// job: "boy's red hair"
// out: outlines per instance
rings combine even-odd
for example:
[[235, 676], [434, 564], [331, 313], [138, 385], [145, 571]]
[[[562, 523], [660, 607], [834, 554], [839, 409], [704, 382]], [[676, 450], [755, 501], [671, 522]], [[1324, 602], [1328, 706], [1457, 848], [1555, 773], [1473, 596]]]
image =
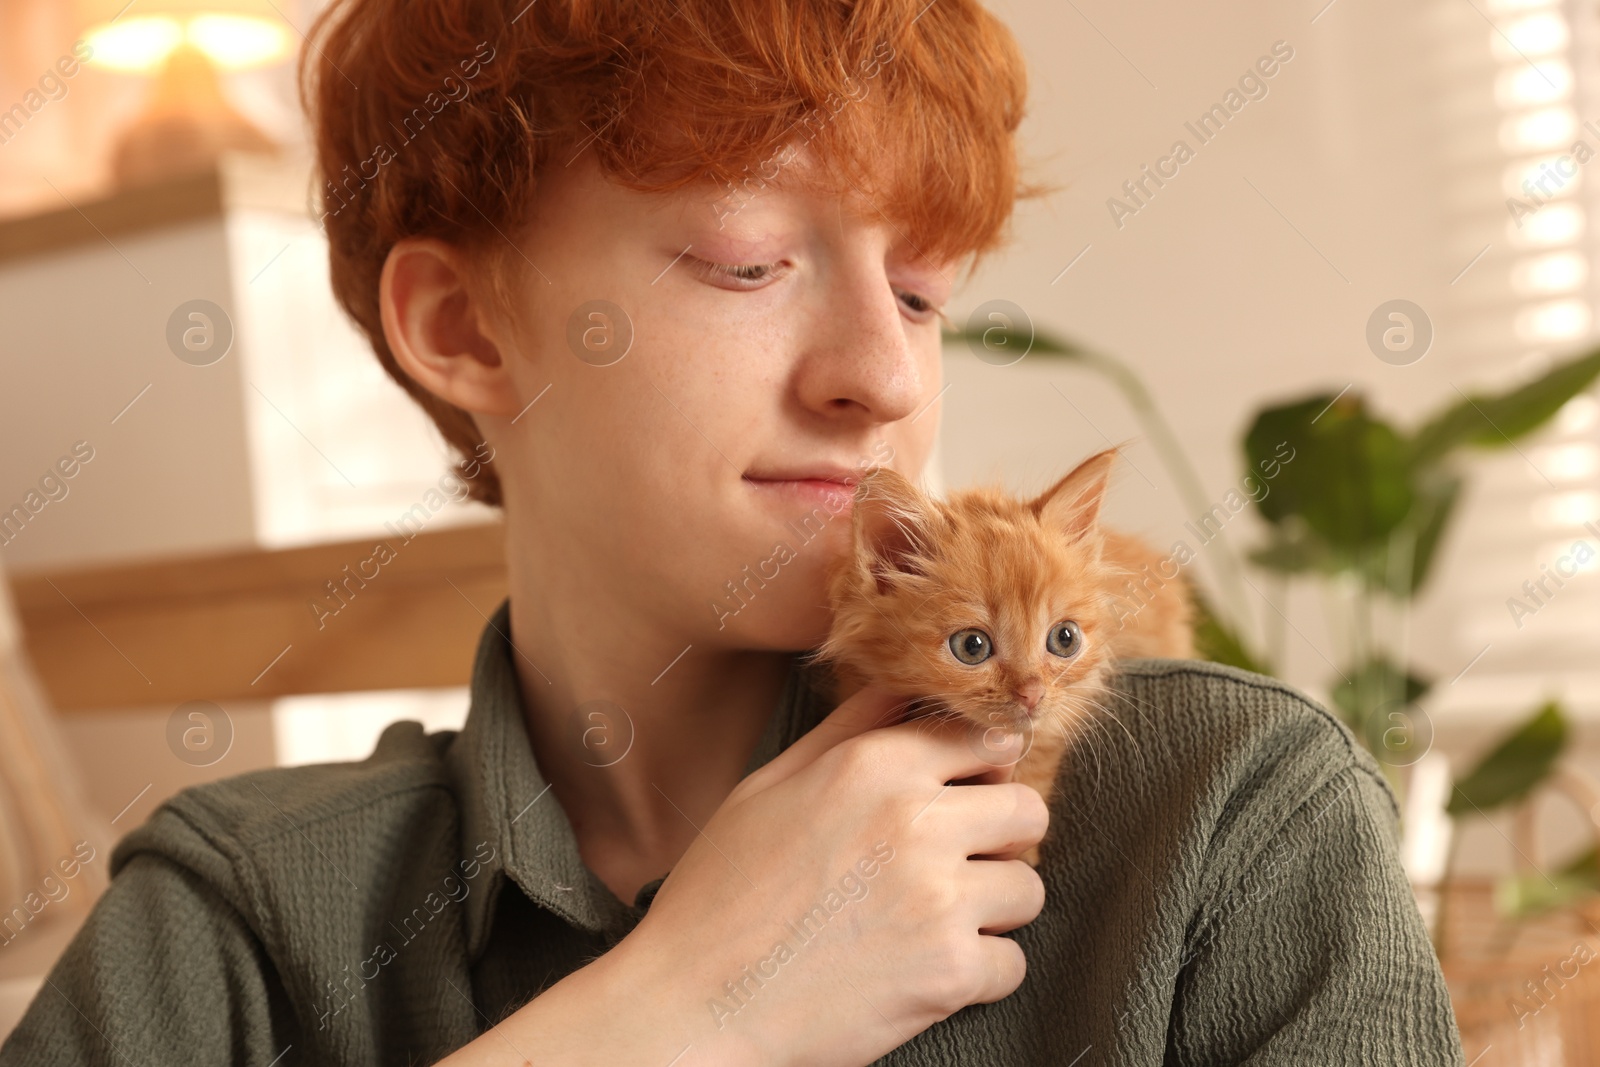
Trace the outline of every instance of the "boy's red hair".
[[[808, 144], [819, 165], [808, 186], [841, 196], [860, 190], [917, 251], [940, 263], [974, 253], [972, 265], [1001, 244], [1015, 199], [1047, 191], [1020, 181], [1012, 137], [1023, 115], [1027, 79], [1013, 35], [976, 0], [512, 0], [332, 0], [309, 33], [301, 67], [302, 98], [311, 119], [322, 182], [318, 196], [336, 297], [367, 335], [386, 371], [424, 407], [453, 448], [470, 457], [482, 439], [470, 415], [421, 388], [398, 367], [384, 337], [379, 310], [379, 276], [391, 246], [406, 236], [435, 236], [482, 253], [497, 278], [517, 264], [508, 241], [528, 218], [542, 167], [591, 149], [610, 178], [640, 191], [665, 191], [704, 179], [746, 197], [782, 173], [786, 146]], [[476, 499], [498, 504], [501, 489], [488, 468], [469, 482]]]

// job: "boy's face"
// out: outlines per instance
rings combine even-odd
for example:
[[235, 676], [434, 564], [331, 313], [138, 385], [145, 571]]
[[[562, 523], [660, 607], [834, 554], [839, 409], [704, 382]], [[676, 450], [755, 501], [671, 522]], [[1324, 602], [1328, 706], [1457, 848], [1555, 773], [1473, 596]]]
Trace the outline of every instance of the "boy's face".
[[643, 624], [678, 629], [701, 647], [807, 649], [827, 633], [824, 567], [849, 545], [850, 487], [781, 480], [836, 471], [851, 481], [875, 465], [918, 479], [937, 435], [941, 381], [939, 309], [949, 300], [956, 263], [930, 263], [902, 240], [896, 228], [863, 201], [842, 202], [776, 186], [740, 199], [704, 185], [661, 195], [635, 193], [607, 181], [588, 151], [567, 166], [554, 166], [540, 187], [536, 218], [520, 245], [533, 265], [518, 291], [514, 320], [500, 329], [521, 415], [479, 419], [496, 450], [512, 538], [526, 539], [526, 567], [549, 582], [599, 583], [596, 596], [623, 596], [644, 615]]

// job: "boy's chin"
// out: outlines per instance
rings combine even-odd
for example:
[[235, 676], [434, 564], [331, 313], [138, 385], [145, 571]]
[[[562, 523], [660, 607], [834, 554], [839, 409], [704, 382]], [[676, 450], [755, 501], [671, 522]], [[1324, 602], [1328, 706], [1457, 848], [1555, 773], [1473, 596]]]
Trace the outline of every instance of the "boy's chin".
[[741, 648], [767, 651], [798, 652], [814, 648], [822, 643], [829, 631], [830, 617], [825, 607], [817, 607], [825, 598], [819, 589], [815, 602], [810, 606], [792, 601], [769, 601], [766, 611], [758, 612], [754, 601], [746, 606], [737, 616], [725, 619], [724, 633], [729, 643]]

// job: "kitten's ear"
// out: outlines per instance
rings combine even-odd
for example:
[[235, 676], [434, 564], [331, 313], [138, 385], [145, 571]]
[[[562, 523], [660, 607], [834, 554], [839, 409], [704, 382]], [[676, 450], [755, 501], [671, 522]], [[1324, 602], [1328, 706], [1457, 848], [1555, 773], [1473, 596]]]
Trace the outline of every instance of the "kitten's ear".
[[857, 486], [852, 513], [854, 548], [858, 564], [872, 574], [879, 594], [887, 592], [890, 586], [887, 576], [891, 571], [909, 574], [923, 574], [922, 559], [928, 550], [933, 519], [933, 508], [923, 493], [907, 479], [892, 469], [880, 466], [865, 476]]
[[1029, 505], [1045, 525], [1064, 532], [1069, 543], [1082, 539], [1093, 529], [1098, 519], [1112, 467], [1119, 453], [1113, 448], [1101, 452], [1084, 461]]

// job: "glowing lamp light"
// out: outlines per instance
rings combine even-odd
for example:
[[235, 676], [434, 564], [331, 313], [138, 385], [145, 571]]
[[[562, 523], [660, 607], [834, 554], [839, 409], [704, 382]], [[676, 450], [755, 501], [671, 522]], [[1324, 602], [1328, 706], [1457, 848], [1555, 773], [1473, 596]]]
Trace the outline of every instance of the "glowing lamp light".
[[200, 15], [190, 21], [186, 30], [186, 38], [220, 67], [231, 70], [246, 69], [275, 63], [288, 59], [293, 52], [293, 37], [282, 20], [268, 21], [256, 17], [219, 14]]
[[292, 51], [292, 37], [282, 20], [269, 21], [258, 16], [223, 13], [205, 13], [183, 18], [167, 15], [137, 15], [91, 27], [84, 35], [93, 52], [90, 64], [118, 71], [145, 74], [155, 73], [182, 43], [193, 45], [220, 70], [241, 70], [272, 64], [288, 58]]
[[141, 0], [137, 8], [123, 0], [79, 0], [77, 15], [86, 42], [92, 49], [90, 66], [151, 79], [140, 114], [120, 134], [111, 154], [111, 170], [118, 184], [132, 185], [167, 179], [212, 167], [224, 152], [274, 153], [278, 146], [227, 100], [219, 75], [280, 63], [291, 57], [295, 47], [294, 0]]
[[156, 16], [127, 18], [119, 23], [102, 24], [87, 31], [83, 37], [92, 49], [91, 65], [119, 71], [146, 73], [154, 71], [183, 39], [183, 28], [175, 19]]

